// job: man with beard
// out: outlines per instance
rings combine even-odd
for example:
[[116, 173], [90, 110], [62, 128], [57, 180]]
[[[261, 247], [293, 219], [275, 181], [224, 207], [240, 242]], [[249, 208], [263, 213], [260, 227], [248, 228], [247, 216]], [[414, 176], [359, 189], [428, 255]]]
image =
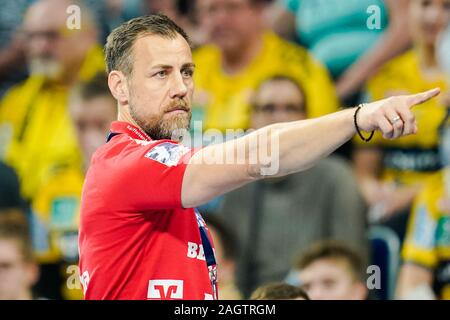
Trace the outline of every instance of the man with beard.
[[[74, 129], [67, 110], [67, 100], [68, 90], [79, 81], [89, 81], [97, 72], [104, 71], [104, 63], [101, 48], [96, 43], [96, 28], [88, 11], [76, 1], [41, 0], [34, 3], [26, 12], [21, 32], [25, 40], [25, 50], [30, 76], [24, 81], [11, 89], [0, 102], [0, 158], [16, 170], [20, 180], [22, 193], [26, 199], [32, 201], [41, 184], [49, 177], [55, 167], [80, 167], [81, 157]], [[66, 12], [70, 5], [78, 5], [80, 9], [80, 29], [70, 29], [67, 24], [70, 15]]]
[[[437, 95], [440, 90], [436, 89], [415, 95], [395, 97], [314, 119], [273, 124], [255, 131], [243, 137], [220, 144], [213, 144], [199, 150], [193, 150], [179, 143], [177, 139], [188, 127], [191, 116], [191, 104], [194, 87], [193, 77], [194, 67], [188, 37], [184, 31], [164, 15], [152, 15], [137, 18], [121, 25], [110, 34], [105, 47], [109, 88], [118, 102], [118, 121], [112, 124], [107, 143], [94, 153], [86, 178], [82, 194], [79, 238], [81, 279], [86, 299], [217, 299], [217, 269], [213, 246], [209, 233], [201, 216], [194, 208], [218, 196], [251, 182], [270, 176], [279, 177], [308, 168], [350, 139], [357, 132], [380, 130], [386, 138], [393, 139], [418, 132], [411, 108]], [[267, 152], [270, 158], [260, 157]]]

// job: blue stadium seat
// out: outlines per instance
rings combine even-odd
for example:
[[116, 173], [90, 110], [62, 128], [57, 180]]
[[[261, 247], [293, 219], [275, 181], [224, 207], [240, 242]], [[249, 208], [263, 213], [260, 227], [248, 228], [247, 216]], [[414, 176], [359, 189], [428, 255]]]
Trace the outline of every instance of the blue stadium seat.
[[375, 265], [380, 268], [381, 276], [381, 289], [373, 289], [372, 293], [374, 294], [377, 299], [386, 300], [390, 300], [394, 299], [397, 276], [400, 264], [400, 241], [397, 235], [390, 228], [381, 226], [372, 226], [369, 230], [369, 237], [371, 248], [371, 265]]

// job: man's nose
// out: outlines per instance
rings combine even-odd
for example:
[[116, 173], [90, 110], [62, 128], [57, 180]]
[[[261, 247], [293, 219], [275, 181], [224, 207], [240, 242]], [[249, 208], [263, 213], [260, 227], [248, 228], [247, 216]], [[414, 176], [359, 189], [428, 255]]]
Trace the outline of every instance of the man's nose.
[[173, 98], [183, 98], [187, 95], [188, 90], [187, 86], [185, 82], [186, 81], [180, 74], [173, 76], [170, 91], [170, 97]]

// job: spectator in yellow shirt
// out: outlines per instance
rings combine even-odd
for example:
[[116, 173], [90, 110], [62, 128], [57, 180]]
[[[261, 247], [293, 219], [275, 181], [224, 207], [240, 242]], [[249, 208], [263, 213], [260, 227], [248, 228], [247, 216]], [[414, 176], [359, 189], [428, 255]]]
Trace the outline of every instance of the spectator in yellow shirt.
[[56, 288], [43, 287], [43, 295], [49, 297], [72, 299], [82, 298], [82, 291], [75, 280], [69, 277], [74, 277], [74, 271], [78, 261], [78, 242], [79, 208], [80, 200], [84, 178], [90, 159], [97, 148], [104, 144], [109, 129], [110, 123], [116, 119], [117, 113], [116, 103], [109, 90], [106, 76], [102, 71], [90, 81], [76, 86], [72, 91], [69, 98], [69, 111], [75, 127], [77, 139], [80, 145], [83, 156], [83, 165], [77, 168], [71, 167], [56, 171], [40, 187], [32, 204], [33, 218], [33, 229], [35, 236], [35, 252], [43, 270], [41, 283], [45, 287], [45, 282], [57, 284]]
[[248, 129], [251, 109], [249, 103], [249, 98], [258, 84], [274, 75], [284, 75], [294, 78], [304, 90], [309, 108], [308, 113], [312, 118], [336, 111], [338, 107], [338, 102], [332, 82], [325, 68], [318, 62], [303, 48], [282, 39], [271, 31], [265, 28], [263, 16], [265, 1], [255, 0], [198, 0], [198, 7], [201, 26], [205, 29], [211, 43], [200, 48], [194, 52], [194, 61], [197, 67], [197, 71], [194, 76], [197, 93], [194, 100], [193, 121], [205, 119], [204, 129], [216, 128], [223, 132], [227, 129]]
[[[417, 194], [426, 178], [441, 168], [438, 149], [439, 141], [439, 128], [445, 118], [446, 108], [442, 100], [436, 99], [414, 109], [419, 128], [419, 133], [413, 136], [404, 137], [397, 140], [386, 140], [376, 133], [371, 143], [362, 142], [358, 139], [354, 140], [360, 145], [355, 149], [354, 156], [355, 168], [365, 197], [369, 204], [379, 209], [374, 210], [374, 218], [390, 219], [394, 213], [409, 212], [409, 208], [414, 198]], [[387, 63], [367, 84], [367, 100], [372, 101], [398, 94], [406, 94], [439, 86], [444, 92], [448, 90], [447, 79], [437, 63], [436, 44], [439, 37], [445, 30], [450, 20], [450, 0], [435, 0], [425, 1], [413, 0], [410, 6], [409, 17], [414, 44], [413, 49]], [[403, 234], [404, 222], [400, 221], [399, 231], [401, 237]], [[407, 215], [397, 215], [396, 219], [401, 217], [406, 218]]]
[[[30, 76], [22, 83], [12, 88], [0, 102], [0, 157], [15, 169], [20, 179], [23, 194], [27, 200], [31, 200], [42, 182], [57, 166], [79, 166], [81, 160], [78, 146], [72, 124], [67, 111], [67, 92], [75, 82], [89, 80], [98, 72], [104, 70], [104, 62], [101, 48], [96, 44], [96, 29], [88, 11], [76, 1], [62, 0], [40, 0], [33, 4], [26, 13], [22, 29], [26, 44], [26, 53]], [[81, 15], [70, 17], [66, 11], [68, 7], [78, 3]]]
[[403, 299], [433, 299], [437, 298], [450, 300], [450, 198], [450, 168], [449, 167], [434, 175], [420, 194], [414, 204], [413, 212], [410, 218], [407, 235], [402, 252], [404, 263], [400, 271], [397, 290], [397, 297]]

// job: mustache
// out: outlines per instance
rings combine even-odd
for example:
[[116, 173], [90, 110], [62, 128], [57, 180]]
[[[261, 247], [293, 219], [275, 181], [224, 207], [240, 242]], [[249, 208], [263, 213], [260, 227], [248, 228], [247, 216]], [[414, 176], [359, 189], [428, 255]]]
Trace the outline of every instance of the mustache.
[[185, 100], [179, 100], [171, 103], [169, 107], [165, 110], [165, 112], [169, 112], [177, 110], [181, 110], [186, 112], [190, 112], [190, 108], [188, 104]]

